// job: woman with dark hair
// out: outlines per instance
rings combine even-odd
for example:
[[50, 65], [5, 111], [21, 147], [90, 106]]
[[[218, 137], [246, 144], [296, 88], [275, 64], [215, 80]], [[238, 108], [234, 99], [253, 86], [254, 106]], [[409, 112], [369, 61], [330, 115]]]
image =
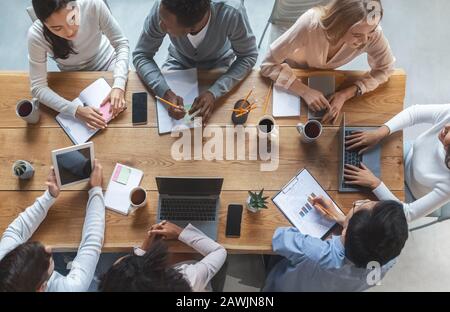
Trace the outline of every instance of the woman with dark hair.
[[[404, 204], [406, 219], [410, 222], [430, 214], [441, 207], [450, 203], [450, 104], [441, 104], [439, 105], [415, 105], [404, 110], [378, 129], [371, 131], [354, 133], [346, 139], [349, 150], [358, 150], [362, 153], [376, 145], [384, 138], [396, 132], [412, 126], [425, 123], [433, 125], [410, 144], [405, 143], [405, 182], [414, 200], [413, 202]], [[362, 168], [348, 167], [345, 173], [345, 178], [348, 184], [358, 185], [371, 188], [376, 195], [396, 199], [386, 186], [366, 167], [362, 164]]]
[[[374, 90], [381, 84], [387, 81], [393, 72], [395, 59], [380, 25], [383, 15], [383, 8], [380, 0], [333, 0], [324, 6], [318, 6], [305, 12], [290, 29], [274, 42], [270, 47], [266, 57], [261, 66], [261, 74], [273, 80], [276, 86], [301, 96], [312, 111], [327, 111], [322, 122], [335, 122], [345, 102], [352, 98]], [[359, 80], [349, 87], [338, 91], [329, 100], [320, 92], [310, 88], [297, 78], [293, 68], [307, 69], [312, 68], [333, 70], [347, 64], [365, 52], [371, 70]]]
[[115, 117], [125, 108], [125, 88], [128, 76], [129, 62], [129, 46], [128, 41], [106, 5], [102, 0], [33, 0], [32, 4], [38, 20], [33, 23], [28, 32], [28, 42], [31, 90], [34, 97], [38, 98], [40, 102], [59, 112], [81, 119], [91, 128], [106, 128], [106, 122], [99, 110], [88, 107], [83, 107], [61, 97], [49, 88], [47, 78], [47, 57], [49, 56], [53, 58], [61, 71], [114, 71], [114, 83], [110, 95], [103, 101], [102, 105], [111, 102], [111, 110]]
[[[225, 262], [227, 255], [225, 248], [208, 237], [194, 226], [190, 224], [183, 229], [172, 223], [163, 221], [151, 227], [141, 247], [135, 248], [133, 254], [120, 258], [102, 277], [99, 287], [100, 291], [133, 291], [142, 292], [173, 291], [190, 291], [199, 292], [212, 290], [211, 283], [212, 278], [219, 272]], [[199, 261], [192, 260], [181, 262], [171, 266], [168, 263], [168, 253], [167, 246], [162, 240], [179, 240], [195, 250], [204, 257]]]

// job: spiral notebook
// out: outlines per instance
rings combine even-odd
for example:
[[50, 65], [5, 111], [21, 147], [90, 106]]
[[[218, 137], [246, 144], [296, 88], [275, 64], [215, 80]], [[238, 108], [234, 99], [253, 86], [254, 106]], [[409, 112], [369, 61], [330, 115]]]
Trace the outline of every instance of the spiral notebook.
[[310, 197], [322, 196], [326, 199], [331, 200], [339, 212], [344, 215], [342, 211], [307, 169], [302, 169], [283, 189], [271, 199], [274, 203], [287, 218], [301, 233], [318, 238], [324, 238], [330, 231], [334, 227], [336, 223], [322, 216], [312, 205], [308, 199]]

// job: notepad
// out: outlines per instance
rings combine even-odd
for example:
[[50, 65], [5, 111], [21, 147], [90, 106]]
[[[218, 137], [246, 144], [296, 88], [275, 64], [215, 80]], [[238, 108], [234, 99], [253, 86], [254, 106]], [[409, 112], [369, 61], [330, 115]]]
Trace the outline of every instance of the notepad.
[[[189, 111], [199, 94], [198, 84], [197, 69], [193, 67], [193, 69], [163, 72], [163, 76], [164, 76], [168, 85], [174, 93], [183, 98], [186, 111]], [[158, 123], [158, 131], [160, 135], [170, 133], [175, 129], [180, 127], [185, 128], [190, 128], [201, 127], [202, 125], [191, 120], [191, 116], [187, 115], [182, 120], [176, 120], [170, 117], [168, 113], [168, 105], [161, 102], [162, 101], [157, 101], [156, 107]]]
[[[311, 197], [321, 196], [326, 199], [333, 201], [324, 189], [320, 185], [307, 169], [303, 169], [276, 195], [271, 199], [274, 203], [287, 218], [301, 233], [318, 238], [324, 238], [336, 223], [322, 216], [313, 206], [309, 199]], [[339, 213], [344, 214], [340, 208], [333, 202]]]
[[300, 97], [294, 94], [281, 88], [274, 86], [273, 89], [273, 117], [289, 117], [300, 116], [301, 112], [301, 101]]
[[[110, 85], [101, 77], [81, 92], [78, 98], [74, 99], [72, 103], [77, 106], [82, 106], [84, 105], [99, 109], [102, 113], [104, 118], [107, 122], [110, 122], [112, 118], [110, 111], [111, 104], [109, 103], [101, 107], [101, 104], [111, 91]], [[85, 143], [91, 139], [99, 130], [97, 129], [91, 129], [82, 121], [74, 117], [60, 113], [56, 116], [56, 120], [75, 145]]]
[[131, 205], [130, 197], [130, 193], [132, 189], [140, 185], [141, 181], [143, 177], [143, 171], [117, 163], [115, 167], [106, 191], [105, 196], [105, 204], [106, 208], [124, 215], [128, 215]]

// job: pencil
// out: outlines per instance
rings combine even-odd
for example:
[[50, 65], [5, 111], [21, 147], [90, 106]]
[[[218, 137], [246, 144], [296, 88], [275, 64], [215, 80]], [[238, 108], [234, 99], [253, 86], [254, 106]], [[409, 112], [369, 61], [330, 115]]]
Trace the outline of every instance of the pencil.
[[157, 96], [155, 97], [162, 102], [171, 106], [175, 108], [181, 109], [181, 107], [170, 102], [164, 99]]
[[245, 102], [249, 101], [248, 100], [248, 99], [252, 93], [253, 91], [253, 90], [252, 88], [246, 97], [244, 101]]
[[269, 101], [270, 101], [270, 97], [272, 93], [273, 87], [273, 83], [272, 81], [267, 95], [267, 96], [265, 100], [264, 109], [263, 113], [266, 114]]

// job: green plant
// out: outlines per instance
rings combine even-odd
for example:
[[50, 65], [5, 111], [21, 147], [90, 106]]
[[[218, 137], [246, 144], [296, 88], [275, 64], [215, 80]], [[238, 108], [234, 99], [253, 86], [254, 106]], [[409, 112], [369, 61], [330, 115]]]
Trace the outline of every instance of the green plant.
[[264, 188], [258, 193], [249, 191], [250, 199], [249, 205], [253, 208], [257, 210], [263, 209], [267, 209], [267, 201], [268, 197], [263, 197]]

